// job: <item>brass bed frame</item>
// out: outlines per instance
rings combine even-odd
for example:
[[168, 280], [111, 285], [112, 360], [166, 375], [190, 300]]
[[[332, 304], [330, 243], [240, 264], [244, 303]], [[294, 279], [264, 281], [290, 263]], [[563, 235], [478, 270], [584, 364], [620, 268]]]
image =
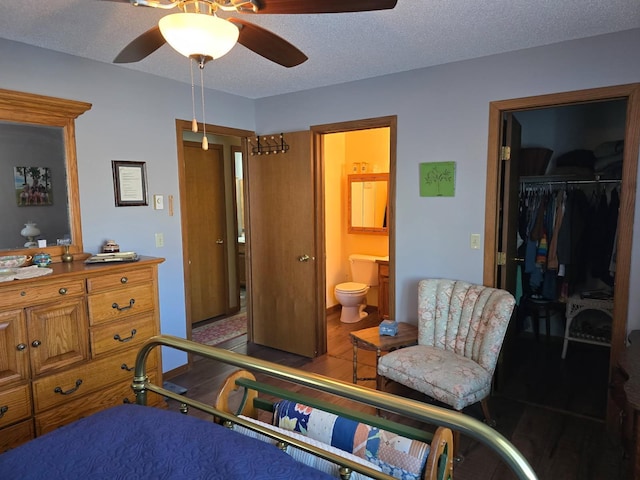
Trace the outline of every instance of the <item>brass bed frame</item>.
[[[393, 423], [380, 417], [337, 407], [331, 402], [326, 402], [301, 395], [261, 382], [254, 381], [253, 373], [258, 373], [340, 398], [354, 401], [373, 408], [379, 413], [386, 412], [438, 427], [434, 434], [429, 434], [431, 449], [423, 480], [452, 478], [453, 451], [450, 429], [477, 440], [493, 450], [511, 469], [520, 480], [536, 480], [537, 476], [523, 455], [501, 434], [480, 421], [458, 412], [337, 380], [214, 347], [167, 335], [151, 337], [142, 345], [137, 356], [132, 387], [136, 395], [136, 404], [146, 405], [148, 390], [180, 402], [182, 412], [186, 414], [189, 406], [210, 414], [222, 423], [239, 425], [276, 440], [282, 449], [290, 445], [341, 466], [340, 471], [342, 478], [349, 479], [352, 471], [375, 479], [394, 480], [391, 476], [313, 445], [238, 417], [254, 408], [269, 409], [257, 399], [257, 391], [297, 401], [314, 403], [316, 408], [325, 408], [371, 425], [393, 430]], [[159, 346], [171, 348], [219, 361], [251, 373], [232, 374], [217, 401], [217, 408], [173, 392], [150, 382], [146, 372], [146, 360], [150, 352]], [[245, 390], [239, 413], [234, 413], [228, 408], [225, 392], [239, 387]], [[416, 428], [400, 426], [396, 433], [419, 432]], [[424, 431], [423, 438], [413, 437], [424, 441]]]

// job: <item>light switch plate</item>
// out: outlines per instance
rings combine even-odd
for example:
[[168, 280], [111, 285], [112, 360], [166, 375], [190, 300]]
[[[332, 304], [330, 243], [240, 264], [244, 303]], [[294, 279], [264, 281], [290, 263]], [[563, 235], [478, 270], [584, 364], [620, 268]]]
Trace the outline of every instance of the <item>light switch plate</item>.
[[480, 246], [481, 238], [480, 234], [471, 234], [470, 243], [470, 248], [473, 249], [480, 249]]
[[165, 209], [164, 208], [164, 204], [163, 197], [164, 196], [157, 194], [153, 196], [154, 200], [154, 209], [159, 210]]

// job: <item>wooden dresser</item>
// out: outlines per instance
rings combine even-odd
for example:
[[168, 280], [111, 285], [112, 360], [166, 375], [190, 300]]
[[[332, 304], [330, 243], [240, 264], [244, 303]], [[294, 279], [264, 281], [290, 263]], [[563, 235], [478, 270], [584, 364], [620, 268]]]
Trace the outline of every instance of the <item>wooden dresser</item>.
[[[42, 277], [0, 283], [0, 453], [72, 421], [117, 404], [134, 401], [131, 385], [138, 347], [148, 338], [159, 333], [158, 283], [157, 274], [161, 258], [143, 257], [138, 262], [100, 265], [86, 265], [82, 262], [52, 264], [53, 273]], [[149, 358], [148, 371], [156, 383], [161, 380], [161, 360], [157, 348]], [[162, 405], [162, 397], [149, 393], [149, 404]]]
[[622, 351], [617, 362], [612, 369], [610, 388], [610, 394], [620, 418], [620, 438], [628, 461], [623, 478], [636, 479], [640, 478], [640, 330], [634, 330], [629, 335], [629, 346]]

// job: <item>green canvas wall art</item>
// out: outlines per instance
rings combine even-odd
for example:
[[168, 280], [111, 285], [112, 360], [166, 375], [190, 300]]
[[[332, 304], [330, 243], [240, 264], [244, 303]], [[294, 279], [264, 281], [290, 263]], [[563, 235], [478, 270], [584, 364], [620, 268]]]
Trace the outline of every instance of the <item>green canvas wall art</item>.
[[451, 197], [455, 196], [455, 162], [431, 162], [420, 164], [420, 196], [425, 197]]

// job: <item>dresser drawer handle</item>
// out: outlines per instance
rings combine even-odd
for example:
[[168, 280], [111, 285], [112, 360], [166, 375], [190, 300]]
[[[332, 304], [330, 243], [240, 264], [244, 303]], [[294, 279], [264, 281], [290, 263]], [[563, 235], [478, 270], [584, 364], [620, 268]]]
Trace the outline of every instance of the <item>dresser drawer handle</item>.
[[123, 400], [123, 404], [130, 404], [132, 403], [131, 400], [129, 400], [126, 396]]
[[21, 343], [17, 345], [16, 348], [19, 351], [23, 351], [27, 348], [26, 344], [22, 343]]
[[131, 298], [133, 299], [130, 299], [129, 304], [128, 306], [120, 307], [117, 302], [116, 304], [115, 301], [112, 305], [112, 308], [121, 311], [127, 310], [132, 308], [135, 302], [135, 299]]
[[5, 406], [0, 407], [0, 418], [2, 418], [7, 411], [8, 411], [9, 407], [5, 405]]
[[59, 294], [61, 295], [65, 295], [67, 293], [67, 289], [63, 287], [59, 289]]
[[59, 387], [59, 386], [54, 389], [54, 393], [58, 393], [62, 395], [68, 395], [73, 393], [78, 390], [78, 389], [83, 382], [82, 379], [77, 379], [75, 383], [75, 387], [70, 389], [66, 391], [63, 391], [61, 387]]
[[126, 277], [122, 277], [120, 280], [120, 281], [122, 284], [126, 284], [128, 282], [128, 278]]
[[129, 337], [121, 338], [119, 334], [115, 334], [113, 338], [114, 338], [114, 340], [124, 343], [129, 341], [133, 339], [135, 336], [137, 332], [136, 328], [131, 330], [131, 334]]
[[31, 345], [32, 345], [32, 347], [36, 348], [40, 346], [41, 345], [41, 341], [38, 340], [34, 340]]
[[134, 370], [134, 367], [128, 367], [126, 363], [124, 363], [121, 365], [121, 369], [124, 370], [129, 371], [129, 372]]

